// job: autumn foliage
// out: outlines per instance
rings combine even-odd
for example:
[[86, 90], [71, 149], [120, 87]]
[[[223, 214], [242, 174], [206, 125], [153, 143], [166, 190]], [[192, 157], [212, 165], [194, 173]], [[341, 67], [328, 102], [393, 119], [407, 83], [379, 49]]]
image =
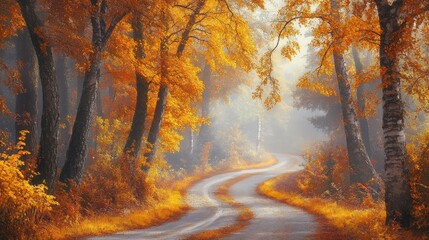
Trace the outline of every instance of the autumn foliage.
[[25, 150], [25, 146], [24, 142], [27, 132], [23, 131], [16, 146], [11, 146], [5, 151], [1, 153], [0, 166], [0, 210], [0, 236], [6, 236], [11, 239], [23, 239], [26, 237], [34, 237], [37, 230], [37, 225], [41, 223], [43, 219], [47, 216], [54, 206], [59, 205], [55, 197], [46, 193], [47, 188], [44, 184], [36, 185], [31, 184], [31, 178], [36, 174], [32, 171], [23, 171], [24, 163], [21, 158], [30, 153]]
[[429, 164], [428, 146], [427, 144], [429, 137], [427, 130], [415, 136], [412, 140], [407, 149], [410, 157], [410, 161], [411, 183], [412, 195], [414, 204], [413, 211], [413, 215], [415, 219], [414, 223], [416, 228], [421, 229], [427, 229], [429, 226], [429, 176], [428, 168]]
[[[274, 57], [277, 50], [285, 61], [293, 61], [302, 51], [300, 36], [310, 35], [305, 73], [299, 76], [293, 95], [295, 107], [321, 113], [309, 119], [312, 124], [327, 135], [328, 141], [313, 145], [303, 155], [307, 161], [302, 172], [286, 178], [293, 183], [289, 189], [282, 189], [276, 184], [286, 179], [273, 180], [260, 187], [273, 197], [327, 216], [337, 225], [340, 217], [360, 237], [369, 237], [356, 229], [375, 224], [369, 231], [377, 237], [383, 236], [382, 217], [393, 227], [429, 229], [429, 194], [429, 135], [427, 126], [429, 55], [429, 5], [427, 1], [407, 0], [283, 0], [277, 15], [270, 20], [271, 34], [258, 26], [257, 16], [273, 12], [264, 10], [266, 2], [262, 0], [125, 0], [1, 0], [0, 5], [0, 230], [0, 238], [69, 238], [148, 226], [166, 221], [186, 211], [184, 192], [194, 181], [217, 172], [254, 166], [267, 155], [261, 152], [263, 108], [272, 109], [282, 101], [283, 81], [275, 74]], [[242, 86], [254, 89], [252, 98], [263, 101], [248, 103], [258, 117], [245, 123], [258, 122], [256, 141], [246, 134], [239, 119], [248, 117], [240, 105], [232, 114], [214, 110], [218, 104], [227, 104]], [[218, 197], [241, 210], [246, 224], [227, 230], [232, 232], [245, 227], [252, 217], [246, 208], [230, 199], [224, 187]], [[31, 106], [34, 111], [18, 112]], [[215, 126], [222, 121], [227, 127]], [[31, 92], [32, 98], [24, 97]]]

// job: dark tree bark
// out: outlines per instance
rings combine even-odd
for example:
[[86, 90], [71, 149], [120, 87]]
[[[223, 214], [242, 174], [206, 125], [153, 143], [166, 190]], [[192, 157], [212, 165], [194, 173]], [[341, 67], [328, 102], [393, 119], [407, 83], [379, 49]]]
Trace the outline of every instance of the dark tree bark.
[[[157, 143], [160, 129], [164, 112], [165, 112], [166, 102], [168, 94], [168, 87], [166, 83], [162, 83], [162, 79], [166, 79], [167, 71], [165, 57], [168, 53], [167, 45], [166, 43], [167, 39], [163, 39], [161, 45], [160, 49], [161, 55], [161, 68], [165, 68], [161, 70], [161, 85], [158, 94], [158, 99], [156, 105], [154, 117], [151, 126], [148, 137], [148, 151], [145, 152], [146, 161], [149, 165], [152, 162], [156, 152]], [[190, 36], [191, 31], [196, 23], [197, 17], [200, 13], [206, 2], [206, 0], [200, 0], [197, 4], [195, 9], [190, 16], [186, 26], [182, 34], [176, 53], [176, 57], [179, 58], [181, 57], [183, 53]], [[150, 169], [146, 168], [146, 172]]]
[[60, 115], [60, 120], [63, 122], [67, 121], [66, 120], [68, 114], [69, 116], [70, 100], [69, 85], [69, 81], [67, 71], [67, 59], [65, 56], [61, 55], [57, 58], [56, 70], [59, 89], [60, 95], [59, 103]]
[[401, 82], [399, 68], [399, 61], [396, 50], [401, 38], [401, 28], [400, 21], [402, 16], [401, 9], [403, 5], [403, 0], [397, 0], [390, 4], [388, 0], [374, 0], [377, 4], [380, 25], [382, 32], [380, 42], [380, 62], [382, 79], [383, 105], [383, 123], [385, 159], [385, 190], [386, 214], [386, 224], [390, 225], [397, 223], [402, 227], [406, 228], [410, 226], [411, 218], [411, 202], [410, 185], [408, 173], [406, 165], [407, 161], [406, 144], [404, 128], [404, 107], [402, 99], [400, 86]]
[[60, 165], [64, 164], [66, 149], [70, 134], [70, 126], [67, 120], [67, 116], [69, 115], [70, 94], [69, 93], [69, 82], [67, 68], [68, 70], [67, 58], [63, 55], [59, 55], [56, 60], [56, 74], [58, 82], [59, 90], [60, 94], [59, 95], [59, 101], [60, 121], [66, 128], [60, 128], [59, 135], [59, 147], [58, 145], [59, 152], [58, 156]]
[[156, 105], [154, 115], [148, 136], [146, 150], [144, 156], [146, 159], [147, 166], [143, 166], [143, 169], [147, 174], [150, 168], [150, 164], [154, 159], [157, 148], [157, 143], [162, 121], [166, 106], [166, 102], [168, 94], [168, 87], [165, 82], [168, 72], [167, 68], [168, 68], [167, 64], [166, 59], [168, 52], [167, 40], [165, 37], [161, 40], [160, 49], [160, 59], [161, 73], [161, 84], [160, 88], [158, 92]]
[[[135, 111], [134, 114], [131, 129], [126, 142], [123, 152], [130, 155], [131, 157], [135, 158], [138, 156], [141, 146], [143, 137], [145, 130], [145, 125], [147, 114], [147, 106], [148, 100], [149, 84], [146, 78], [140, 71], [136, 70], [136, 87], [137, 91]], [[133, 33], [133, 37], [137, 44], [135, 51], [135, 56], [138, 61], [144, 58], [144, 40], [142, 28], [142, 23], [139, 18], [135, 17], [132, 23]]]
[[44, 25], [35, 12], [35, 1], [29, 0], [18, 0], [19, 5], [33, 43], [38, 61], [39, 69], [39, 75], [42, 84], [43, 102], [43, 107], [41, 125], [41, 130], [40, 147], [38, 157], [38, 165], [36, 171], [40, 173], [32, 180], [35, 184], [45, 181], [50, 193], [52, 191], [56, 177], [57, 165], [58, 128], [59, 124], [59, 105], [58, 88], [54, 70], [54, 64], [51, 47], [44, 37], [43, 32]]
[[90, 128], [93, 112], [93, 110], [99, 86], [99, 76], [101, 65], [101, 61], [100, 56], [103, 51], [106, 44], [116, 26], [122, 19], [126, 13], [117, 16], [112, 19], [109, 27], [106, 28], [107, 3], [103, 0], [92, 0], [91, 3], [95, 10], [91, 17], [92, 33], [92, 44], [93, 52], [89, 55], [90, 63], [90, 67], [85, 73], [81, 98], [80, 99], [72, 134], [66, 156], [66, 161], [60, 176], [60, 181], [69, 184], [70, 180], [80, 183], [83, 173], [83, 169], [86, 161], [87, 153], [88, 136]]
[[[101, 94], [102, 94], [100, 89], [99, 91], [98, 89], [97, 93], [96, 100], [97, 116], [104, 118], [104, 113], [102, 101]], [[101, 76], [101, 69], [99, 69], [99, 70], [96, 77], [98, 82]], [[93, 140], [95, 141], [95, 137]]]
[[77, 76], [76, 81], [76, 90], [77, 94], [76, 97], [76, 101], [74, 103], [74, 108], [75, 114], [77, 114], [77, 110], [79, 105], [80, 96], [81, 97], [83, 92], [83, 88], [84, 76]]
[[[164, 113], [165, 112], [166, 102], [168, 94], [168, 86], [164, 85], [162, 85], [159, 90], [158, 93], [158, 99], [156, 105], [154, 116], [148, 136], [148, 145], [147, 147], [149, 148], [145, 156], [147, 164], [149, 164], [153, 161], [156, 151], [158, 138]], [[149, 170], [149, 166], [142, 167], [146, 172], [146, 174]]]
[[76, 117], [74, 124], [71, 138], [66, 155], [66, 161], [61, 173], [60, 178], [61, 181], [67, 183], [68, 180], [72, 180], [78, 183], [80, 182], [83, 172], [83, 168], [86, 160], [88, 136], [92, 114], [97, 93], [99, 81], [96, 74], [101, 65], [101, 61], [97, 55], [91, 63], [90, 70], [85, 73], [82, 96], [81, 96]]
[[38, 117], [37, 96], [38, 90], [36, 57], [28, 31], [23, 31], [18, 34], [16, 45], [16, 52], [18, 61], [20, 78], [25, 92], [19, 93], [16, 97], [16, 117], [17, 119], [15, 123], [16, 140], [17, 142], [21, 131], [25, 130], [29, 131], [25, 138], [26, 149], [34, 156], [37, 151], [37, 129]]
[[[362, 139], [369, 157], [370, 157], [371, 160], [373, 155], [372, 152], [372, 147], [370, 139], [369, 126], [368, 120], [366, 114], [359, 119], [360, 130], [361, 128]], [[359, 111], [363, 113], [365, 112], [365, 108], [366, 102], [364, 94], [365, 88], [365, 83], [360, 83], [357, 90], [357, 99]], [[363, 69], [363, 65], [360, 58], [359, 54], [356, 48], [352, 46], [352, 53], [354, 61], [356, 72], [358, 75], [362, 73]]]
[[[353, 99], [352, 95], [343, 53], [341, 49], [342, 46], [340, 29], [333, 29], [332, 33], [333, 41], [333, 52], [334, 62], [340, 97], [345, 132], [350, 169], [350, 179], [351, 183], [358, 183], [367, 184], [372, 179], [376, 179], [378, 178], [368, 156], [362, 140], [355, 109], [354, 108]], [[338, 20], [340, 19], [339, 8], [337, 0], [331, 0], [331, 9], [333, 18]]]

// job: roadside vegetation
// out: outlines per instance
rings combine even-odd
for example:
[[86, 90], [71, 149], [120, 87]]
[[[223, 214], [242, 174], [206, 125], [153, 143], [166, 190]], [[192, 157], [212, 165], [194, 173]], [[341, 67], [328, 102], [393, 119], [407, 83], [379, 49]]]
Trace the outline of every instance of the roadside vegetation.
[[[85, 175], [80, 185], [72, 185], [68, 191], [59, 186], [52, 196], [45, 193], [46, 187], [42, 185], [36, 186], [31, 185], [26, 176], [30, 179], [33, 173], [29, 172], [22, 168], [24, 162], [20, 159], [29, 153], [24, 150], [25, 131], [17, 145], [4, 152], [1, 157], [8, 161], [1, 161], [1, 169], [10, 173], [9, 175], [2, 175], [2, 181], [9, 184], [3, 186], [1, 194], [9, 197], [1, 199], [0, 205], [4, 210], [2, 220], [2, 224], [8, 228], [1, 228], [1, 233], [13, 239], [24, 239], [28, 237], [39, 239], [67, 239], [86, 236], [107, 234], [125, 230], [144, 228], [161, 224], [178, 218], [189, 210], [186, 200], [187, 190], [196, 182], [204, 178], [221, 173], [251, 168], [261, 168], [275, 164], [276, 160], [268, 154], [263, 154], [248, 161], [234, 154], [235, 158], [225, 159], [230, 164], [208, 165], [196, 168], [192, 173], [172, 171], [165, 162], [155, 163], [166, 168], [158, 167], [156, 171], [152, 170], [142, 185], [145, 194], [143, 199], [136, 190], [137, 185], [131, 185], [110, 160], [103, 159], [100, 155], [95, 163], [89, 168], [90, 173]], [[223, 186], [217, 196], [221, 198], [229, 198], [224, 193], [232, 183], [227, 186]], [[32, 201], [20, 201], [31, 197]], [[248, 212], [241, 217], [247, 217]], [[8, 214], [14, 211], [14, 215]]]
[[[413, 188], [413, 195], [417, 201], [413, 210], [415, 219], [415, 230], [411, 231], [403, 230], [398, 226], [386, 227], [385, 222], [385, 205], [382, 197], [375, 199], [372, 191], [363, 185], [350, 185], [347, 180], [347, 170], [342, 168], [340, 163], [345, 161], [345, 151], [341, 149], [337, 149], [326, 155], [320, 152], [313, 155], [305, 155], [309, 161], [305, 164], [304, 169], [298, 172], [285, 174], [266, 181], [258, 186], [258, 192], [263, 195], [281, 202], [304, 209], [309, 212], [320, 216], [344, 235], [353, 239], [428, 239], [427, 234], [425, 230], [428, 219], [424, 210], [427, 207], [426, 202], [421, 202], [424, 192], [415, 191], [418, 188]], [[422, 165], [416, 164], [417, 168], [413, 170], [414, 176], [413, 185], [417, 184], [416, 179], [421, 175], [417, 173]]]

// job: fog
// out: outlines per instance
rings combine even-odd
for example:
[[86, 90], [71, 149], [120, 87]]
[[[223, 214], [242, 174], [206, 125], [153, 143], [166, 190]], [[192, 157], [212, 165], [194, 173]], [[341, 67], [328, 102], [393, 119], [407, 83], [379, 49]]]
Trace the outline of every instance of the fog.
[[[256, 99], [252, 99], [252, 93], [260, 81], [255, 72], [251, 73], [246, 77], [251, 79], [252, 83], [248, 85], [242, 85], [228, 97], [229, 101], [218, 100], [214, 105], [211, 112], [216, 113], [212, 120], [213, 122], [211, 127], [214, 132], [228, 131], [232, 127], [238, 127], [254, 146], [257, 146], [258, 124], [258, 114], [262, 116], [261, 143], [263, 148], [269, 152], [275, 152], [299, 154], [308, 146], [316, 142], [319, 142], [327, 139], [327, 135], [321, 130], [314, 127], [308, 119], [323, 114], [321, 111], [312, 111], [304, 109], [300, 109], [294, 106], [294, 100], [292, 96], [299, 78], [307, 71], [308, 53], [308, 45], [311, 41], [312, 37], [308, 29], [302, 29], [302, 34], [297, 37], [300, 47], [300, 51], [291, 61], [281, 56], [280, 51], [281, 47], [286, 43], [282, 40], [277, 50], [273, 55], [273, 76], [279, 80], [281, 89], [282, 101], [273, 108], [268, 110], [262, 105], [261, 100]], [[266, 8], [257, 12], [252, 14], [249, 20], [255, 28], [253, 29], [256, 33], [261, 43], [258, 50], [260, 55], [275, 46], [276, 39], [272, 40], [270, 32], [271, 24], [276, 16], [277, 12], [281, 7], [282, 1], [271, 0], [266, 2]], [[270, 45], [265, 43], [270, 41]]]

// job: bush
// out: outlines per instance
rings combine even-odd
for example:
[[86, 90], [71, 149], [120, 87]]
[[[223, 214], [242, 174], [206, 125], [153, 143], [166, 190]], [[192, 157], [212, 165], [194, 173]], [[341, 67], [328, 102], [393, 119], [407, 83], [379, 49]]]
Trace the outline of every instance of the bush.
[[344, 190], [349, 187], [349, 174], [346, 149], [339, 147], [333, 148], [328, 144], [322, 144], [316, 147], [313, 146], [311, 150], [305, 152], [304, 157], [307, 161], [304, 170], [296, 177], [297, 185], [302, 194], [309, 196], [314, 196], [333, 197], [342, 199]]
[[0, 239], [22, 239], [34, 236], [37, 225], [48, 212], [52, 210], [52, 206], [57, 204], [53, 196], [46, 193], [47, 187], [42, 184], [33, 186], [30, 182], [34, 173], [30, 174], [30, 177], [26, 177], [23, 171], [24, 162], [21, 160], [23, 156], [30, 153], [24, 150], [25, 145], [24, 140], [28, 131], [22, 131], [18, 142], [16, 146], [10, 147], [5, 151], [1, 153], [0, 160]]
[[410, 157], [410, 167], [411, 187], [413, 203], [413, 208], [414, 226], [419, 229], [429, 229], [429, 131], [427, 130], [419, 135], [414, 136], [410, 142], [407, 147], [408, 153]]
[[79, 188], [80, 195], [82, 199], [82, 203], [81, 204], [86, 213], [105, 213], [121, 209], [129, 208], [131, 206], [136, 206], [137, 200], [134, 194], [134, 190], [123, 177], [120, 168], [116, 166], [108, 159], [98, 159], [97, 162], [90, 166]]

